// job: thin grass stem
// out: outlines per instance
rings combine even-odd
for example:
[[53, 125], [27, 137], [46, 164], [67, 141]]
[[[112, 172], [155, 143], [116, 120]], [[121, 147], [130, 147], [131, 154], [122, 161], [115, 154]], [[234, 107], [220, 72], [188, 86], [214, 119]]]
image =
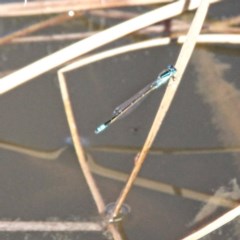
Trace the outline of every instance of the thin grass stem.
[[78, 131], [75, 120], [71, 104], [68, 92], [67, 87], [64, 76], [62, 74], [58, 74], [60, 87], [61, 94], [63, 101], [65, 111], [73, 142], [75, 149], [81, 168], [86, 179], [88, 185], [98, 209], [98, 211], [101, 215], [104, 211], [105, 205], [92, 175], [88, 165], [85, 156], [84, 150], [81, 144], [80, 135], [79, 137]]
[[116, 0], [108, 1], [98, 0], [100, 1], [92, 0], [83, 1], [81, 0], [77, 0], [71, 1], [71, 4], [69, 4], [69, 0], [53, 1], [45, 1], [39, 0], [41, 1], [29, 1], [23, 8], [23, 3], [16, 3], [0, 4], [0, 17], [26, 16], [35, 15], [52, 14], [61, 13], [65, 13], [68, 11], [84, 11], [93, 9], [110, 8], [121, 7], [125, 6], [146, 5], [160, 3], [164, 3], [173, 2], [173, 0]]
[[[84, 150], [82, 146], [80, 136], [79, 136], [77, 127], [72, 108], [71, 104], [67, 87], [66, 81], [63, 74], [60, 72], [58, 72], [58, 76], [59, 80], [61, 94], [67, 119], [73, 141], [74, 146], [80, 166], [87, 183], [88, 186], [91, 193], [100, 215], [103, 216], [105, 209], [105, 205], [102, 197], [95, 181], [88, 164]], [[119, 233], [113, 225], [108, 225], [107, 227], [108, 231], [112, 234], [115, 240], [120, 240], [122, 239], [120, 234]]]
[[240, 206], [239, 206], [235, 208], [222, 215], [222, 216], [218, 218], [212, 222], [208, 224], [202, 228], [186, 237], [182, 238], [182, 240], [196, 240], [200, 239], [205, 236], [216, 230], [226, 224], [230, 222], [236, 218], [240, 215]]
[[[185, 1], [178, 1], [165, 6], [146, 13], [132, 19], [119, 24], [83, 40], [75, 43], [52, 54], [26, 66], [15, 72], [11, 74], [0, 79], [0, 95], [44, 73], [62, 65], [67, 62], [68, 62], [93, 50], [133, 32], [143, 28], [160, 21], [171, 18], [180, 14], [184, 11], [188, 9], [189, 10], [195, 9], [199, 5], [199, 1], [194, 0], [190, 1], [188, 6], [185, 6]], [[216, 0], [212, 1], [215, 2]]]
[[[31, 33], [38, 31], [47, 27], [56, 25], [66, 21], [72, 19], [73, 17], [68, 17], [70, 16], [66, 14], [62, 14], [58, 16], [56, 16], [51, 18], [29, 26], [12, 33], [0, 38], [0, 45], [2, 45], [11, 42], [16, 38], [17, 38], [28, 35]], [[74, 17], [76, 17], [80, 15], [81, 14], [76, 14]]]
[[159, 129], [160, 128], [168, 110], [174, 97], [181, 80], [183, 74], [186, 68], [196, 44], [197, 38], [200, 32], [206, 16], [208, 10], [209, 4], [209, 0], [202, 0], [200, 5], [197, 10], [190, 28], [185, 41], [181, 50], [175, 66], [177, 70], [177, 73], [173, 81], [171, 79], [169, 83], [154, 120], [141, 152], [139, 154], [137, 160], [125, 186], [124, 187], [117, 201], [116, 206], [113, 212], [113, 218], [117, 216], [129, 192], [130, 191], [137, 176], [142, 167], [143, 164], [150, 149]]
[[72, 222], [68, 221], [64, 222], [56, 221], [7, 221], [0, 221], [0, 232], [40, 232], [38, 231], [47, 232], [73, 232], [77, 231], [81, 232], [82, 231], [86, 232], [89, 231], [94, 232], [103, 230], [101, 224], [92, 222]]

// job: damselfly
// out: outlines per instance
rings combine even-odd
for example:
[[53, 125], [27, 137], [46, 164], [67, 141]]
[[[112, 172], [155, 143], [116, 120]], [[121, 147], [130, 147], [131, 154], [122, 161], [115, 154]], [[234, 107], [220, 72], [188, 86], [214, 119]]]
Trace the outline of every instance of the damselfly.
[[103, 131], [110, 125], [117, 120], [127, 113], [128, 113], [140, 102], [150, 93], [154, 90], [158, 89], [159, 88], [170, 80], [171, 76], [172, 78], [176, 72], [176, 68], [171, 65], [169, 65], [166, 69], [159, 74], [156, 80], [149, 84], [129, 99], [114, 109], [111, 119], [100, 125], [96, 128], [95, 133], [97, 134]]

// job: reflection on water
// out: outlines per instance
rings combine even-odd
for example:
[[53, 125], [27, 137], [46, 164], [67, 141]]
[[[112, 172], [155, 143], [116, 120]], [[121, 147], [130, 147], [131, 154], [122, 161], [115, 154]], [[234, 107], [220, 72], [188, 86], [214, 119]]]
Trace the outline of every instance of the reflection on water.
[[107, 204], [105, 208], [105, 212], [106, 216], [107, 217], [109, 222], [111, 223], [115, 223], [123, 220], [124, 217], [130, 214], [131, 210], [131, 207], [127, 204], [125, 203], [122, 205], [118, 215], [112, 218], [112, 214], [114, 213], [114, 210], [116, 206], [116, 203], [114, 202]]
[[[197, 86], [198, 92], [207, 105], [211, 108], [212, 116], [211, 120], [213, 124], [218, 131], [219, 140], [226, 146], [235, 146], [239, 144], [240, 140], [240, 130], [239, 126], [240, 112], [240, 89], [238, 89], [232, 84], [228, 82], [224, 76], [227, 70], [231, 70], [231, 64], [224, 64], [218, 61], [213, 54], [202, 49], [193, 57], [193, 63], [198, 74], [199, 81], [197, 81]], [[218, 196], [225, 197], [237, 200], [240, 199], [240, 190], [237, 178], [232, 178], [229, 182], [229, 187], [224, 186], [220, 186], [213, 196]], [[208, 217], [217, 209], [217, 205], [213, 206], [211, 203], [207, 203], [199, 211], [190, 225], [192, 225]], [[240, 234], [239, 229], [239, 220], [237, 220], [232, 222], [231, 229], [232, 233], [229, 239], [233, 239], [232, 236], [239, 238]], [[239, 155], [235, 152], [233, 155], [238, 172], [240, 170]], [[216, 233], [222, 235], [221, 229]], [[206, 238], [212, 240], [211, 235]]]
[[[164, 182], [155, 181], [140, 177], [136, 178], [135, 185], [143, 188], [158, 192], [162, 192], [167, 194], [179, 196], [207, 203], [212, 205], [216, 208], [218, 206], [230, 208], [235, 207], [238, 203], [230, 199], [236, 199], [231, 197], [232, 195], [226, 195], [216, 194], [213, 196], [203, 193], [185, 188], [183, 188], [169, 184], [163, 183]], [[38, 150], [33, 149], [10, 143], [4, 142], [0, 142], [0, 148], [5, 149], [37, 158], [44, 160], [57, 160], [60, 155], [66, 150], [68, 146], [62, 147], [58, 149], [50, 151]], [[100, 176], [114, 180], [124, 182], [128, 179], [128, 174], [118, 171], [104, 167], [96, 163], [90, 153], [87, 153], [88, 161], [89, 166], [92, 172]], [[163, 154], [162, 150], [154, 153]], [[94, 152], [99, 148], [93, 148]], [[184, 154], [188, 153], [185, 149]], [[113, 149], [117, 150], [117, 147]], [[172, 150], [171, 153], [175, 153]], [[110, 148], [108, 151], [112, 150]], [[122, 150], [120, 147], [120, 151]], [[88, 149], [91, 150], [91, 148]]]
[[29, 156], [38, 158], [46, 160], [56, 160], [67, 148], [67, 146], [64, 146], [60, 148], [53, 150], [48, 151], [44, 150], [40, 150], [34, 149], [27, 147], [7, 142], [0, 141], [0, 149], [3, 149], [19, 153], [24, 154]]
[[[233, 179], [229, 181], [229, 186], [223, 186], [219, 187], [215, 193], [214, 192], [213, 198], [216, 197], [221, 197], [223, 198], [236, 200], [240, 199], [240, 189], [236, 179]], [[189, 226], [193, 226], [204, 220], [211, 215], [219, 206], [215, 205], [217, 204], [212, 204], [211, 200], [213, 199], [211, 197], [208, 202], [201, 208], [193, 220], [189, 225]]]
[[[235, 153], [240, 152], [240, 147], [235, 146], [237, 147], [220, 147], [200, 148], [162, 148], [154, 147], [149, 151], [149, 155], [163, 155], [161, 154], [177, 155], [206, 154], [210, 154], [231, 153]], [[106, 145], [102, 146], [92, 146], [87, 148], [92, 152], [93, 151], [99, 152], [114, 153], [120, 153], [124, 154], [129, 153], [135, 153], [135, 154], [140, 152], [142, 148], [140, 147], [119, 146]]]
[[[240, 112], [240, 89], [238, 89], [232, 84], [225, 80], [224, 75], [226, 70], [230, 70], [231, 66], [229, 64], [225, 64], [221, 63], [216, 59], [212, 53], [202, 50], [197, 53], [193, 59], [194, 64], [199, 77], [199, 81], [197, 81], [197, 88], [199, 93], [204, 101], [208, 104], [211, 109], [212, 113], [212, 122], [218, 130], [219, 136], [220, 141], [225, 145], [230, 146], [234, 146], [239, 144], [240, 140], [240, 130], [239, 126]], [[239, 165], [238, 161], [235, 163]]]
[[[134, 185], [150, 190], [171, 195], [173, 195], [198, 201], [210, 203], [217, 206], [232, 208], [237, 206], [239, 202], [229, 199], [223, 197], [225, 196], [214, 196], [203, 193], [185, 188], [183, 188], [169, 184], [158, 181], [154, 181], [146, 178], [141, 177], [137, 177]], [[88, 161], [91, 171], [96, 174], [110, 179], [119, 181], [126, 182], [129, 175], [122, 172], [111, 169], [98, 165], [93, 159], [89, 153], [88, 156]]]

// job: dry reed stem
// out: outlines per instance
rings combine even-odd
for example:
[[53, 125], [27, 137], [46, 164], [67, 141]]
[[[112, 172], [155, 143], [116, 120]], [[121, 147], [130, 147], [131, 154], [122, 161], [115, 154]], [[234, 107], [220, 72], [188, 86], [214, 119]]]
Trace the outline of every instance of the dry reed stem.
[[121, 54], [146, 48], [169, 44], [171, 40], [170, 38], [157, 38], [159, 39], [154, 39], [137, 43], [131, 44], [115, 48], [105, 51], [95, 54], [89, 56], [76, 61], [62, 68], [61, 67], [61, 72], [66, 72], [71, 71], [77, 68], [82, 67], [88, 64], [102, 60], [108, 58]]
[[83, 148], [80, 141], [81, 141], [78, 132], [70, 100], [64, 76], [59, 72], [58, 76], [59, 80], [61, 94], [63, 101], [65, 111], [68, 123], [73, 141], [73, 142], [78, 159], [85, 178], [92, 194], [94, 200], [97, 206], [98, 212], [101, 214], [103, 214], [105, 206], [104, 202], [101, 196], [87, 163], [87, 158], [86, 160], [84, 150]]
[[16, 3], [0, 4], [0, 17], [24, 16], [31, 15], [39, 15], [46, 14], [61, 13], [69, 11], [79, 11], [95, 9], [102, 8], [111, 8], [127, 6], [144, 5], [172, 2], [174, 0], [112, 0], [104, 1], [88, 0], [84, 1], [80, 0], [76, 1], [63, 0], [61, 1], [41, 1], [29, 2], [25, 5], [22, 3]]
[[[42, 28], [52, 25], [59, 24], [56, 16], [56, 23], [54, 18], [47, 20], [46, 23], [44, 22], [31, 26], [19, 31], [15, 32], [4, 37], [0, 38], [0, 45], [7, 42], [15, 43], [38, 42], [51, 41], [55, 41], [78, 40], [90, 36], [97, 33], [96, 31], [88, 32], [76, 33], [62, 34], [42, 35], [26, 37], [20, 37], [25, 35], [36, 31]], [[240, 28], [232, 25], [238, 25], [240, 21], [240, 16], [234, 17], [208, 24], [205, 24], [203, 34], [199, 36], [198, 42], [203, 43], [228, 43], [239, 44], [239, 36], [235, 33], [240, 33]], [[107, 18], [115, 18], [128, 19], [138, 15], [135, 13], [116, 10], [105, 11], [103, 10], [90, 11], [91, 15], [103, 16]], [[177, 38], [177, 43], [182, 43], [182, 40], [179, 39], [185, 30], [189, 29], [189, 25], [187, 22], [176, 20], [171, 20], [171, 38]], [[157, 26], [150, 26], [139, 31], [136, 33], [142, 34], [146, 34], [150, 33], [155, 32], [159, 33], [165, 31], [165, 26], [162, 24]], [[63, 17], [65, 16], [68, 21], [69, 15], [64, 14]], [[81, 15], [76, 13], [74, 17]], [[212, 34], [205, 35], [208, 33], [216, 33]], [[176, 30], [178, 33], [174, 34]], [[222, 33], [221, 36], [219, 33]]]
[[56, 160], [67, 148], [67, 146], [64, 146], [60, 148], [54, 150], [48, 151], [44, 151], [36, 149], [28, 148], [30, 147], [22, 146], [17, 144], [6, 142], [0, 141], [0, 149], [4, 149], [10, 151], [15, 152], [33, 157], [40, 158], [46, 160]]
[[205, 236], [221, 227], [226, 224], [230, 222], [236, 218], [240, 215], [240, 206], [237, 207], [229, 211], [209, 224], [205, 226], [199, 230], [188, 236], [183, 238], [182, 240], [196, 240], [200, 239]]
[[[220, 30], [217, 32], [222, 33], [225, 32], [223, 33], [236, 34], [240, 34], [240, 28], [238, 27], [225, 27], [222, 31]], [[218, 31], [214, 31], [216, 32]]]
[[116, 206], [113, 213], [113, 217], [117, 216], [128, 194], [131, 189], [136, 178], [143, 164], [149, 150], [165, 117], [167, 112], [174, 97], [177, 89], [180, 83], [180, 81], [189, 61], [196, 43], [197, 37], [201, 30], [206, 15], [208, 10], [209, 4], [209, 0], [202, 0], [200, 5], [197, 10], [191, 26], [187, 35], [187, 38], [181, 50], [175, 66], [177, 70], [175, 80], [171, 79], [169, 83], [156, 115], [150, 130], [143, 147], [140, 153], [133, 169], [126, 184], [121, 193], [117, 201]]
[[[160, 182], [138, 177], [135, 182], [135, 185], [141, 187], [151, 190], [161, 192], [172, 195], [178, 195], [182, 197], [204, 202], [210, 202], [218, 206], [228, 207], [232, 208], [237, 206], [238, 202], [218, 196], [214, 196], [203, 193], [185, 188], [179, 187], [172, 185]], [[0, 148], [37, 158], [41, 158], [43, 160], [52, 161], [56, 161], [61, 154], [67, 149], [67, 146], [52, 150], [45, 150], [33, 149], [25, 146], [19, 145], [13, 143], [0, 141]], [[226, 152], [239, 152], [240, 148], [226, 148], [222, 149], [218, 148], [202, 149], [163, 149], [151, 149], [149, 154], [155, 154], [159, 155], [164, 154], [194, 154]], [[88, 164], [90, 168], [91, 172], [103, 177], [110, 178], [110, 179], [125, 182], [127, 179], [128, 175], [125, 173], [104, 167], [95, 163], [91, 155], [88, 152]], [[100, 147], [91, 147], [86, 149], [89, 151], [96, 151], [124, 153], [135, 153], [139, 152], [140, 148], [102, 146]]]
[[[192, 190], [157, 181], [156, 181], [141, 177], [137, 177], [135, 182], [135, 186], [141, 187], [150, 190], [176, 196], [185, 198], [210, 204], [215, 205], [219, 207], [232, 208], [236, 207], [239, 203], [237, 201], [219, 196], [211, 195], [201, 192]], [[114, 180], [125, 182], [129, 176], [125, 173], [110, 169], [102, 166], [94, 162], [94, 161], [90, 154], [88, 154], [88, 163], [92, 172], [100, 176]]]
[[115, 19], [123, 19], [128, 20], [126, 19], [132, 18], [137, 16], [137, 12], [126, 11], [122, 10], [111, 9], [107, 10], [93, 10], [89, 12], [89, 14], [94, 15], [100, 17], [110, 18]]
[[[202, 34], [197, 37], [197, 43], [215, 44], [240, 44], [240, 34]], [[182, 43], [185, 42], [186, 38], [186, 36], [180, 36], [177, 40], [178, 43]]]
[[[76, 61], [70, 64], [65, 67], [61, 68], [61, 72], [67, 72], [86, 65], [89, 64], [108, 58], [129, 52], [147, 48], [160, 46], [169, 44], [172, 41], [170, 37], [166, 37], [164, 38], [157, 38], [149, 40], [143, 41], [137, 43], [129, 44], [119, 47], [108, 50], [95, 54], [89, 56]], [[212, 43], [227, 44], [225, 43], [234, 44], [240, 44], [240, 35], [232, 34], [203, 34], [198, 36], [196, 40], [198, 44], [199, 43]], [[181, 36], [176, 39], [177, 43], [181, 44], [185, 42], [186, 40], [186, 36]]]
[[[17, 43], [38, 42], [62, 41], [84, 39], [82, 38], [88, 37], [94, 34], [96, 34], [96, 32], [85, 32], [81, 33], [62, 34], [46, 35], [40, 35], [36, 36], [24, 37], [17, 38], [11, 41], [11, 44]], [[205, 33], [198, 36], [197, 41], [198, 45], [199, 43], [210, 44], [240, 44], [240, 34], [225, 34], [227, 33], [221, 34], [222, 33], [214, 34], [209, 34]], [[176, 42], [180, 44], [184, 43], [186, 38], [186, 35], [178, 35], [177, 37], [155, 38], [149, 40], [141, 41], [137, 43], [135, 43], [139, 45], [139, 49], [148, 48], [146, 47], [140, 47], [141, 43], [142, 44], [146, 46], [148, 41], [149, 41], [148, 46], [151, 47], [159, 46], [164, 45], [171, 43], [172, 39], [175, 39], [175, 43]], [[155, 43], [153, 43], [159, 40], [159, 44]], [[135, 51], [130, 49], [129, 47], [129, 51]], [[153, 44], [153, 46], [151, 46], [151, 41]], [[240, 32], [240, 29], [237, 30]], [[133, 46], [134, 48], [134, 43]]]
[[[163, 20], [168, 19], [181, 13], [185, 10], [185, 1], [177, 1], [177, 2], [161, 7], [130, 20], [126, 21], [108, 29], [94, 35], [88, 38], [73, 44], [54, 53], [35, 62], [30, 64], [11, 74], [0, 79], [0, 95], [28, 81], [69, 61], [99, 47], [111, 42], [124, 36], [128, 34], [155, 23]], [[190, 2], [186, 9], [190, 10], [194, 9], [198, 6], [199, 2], [195, 0]], [[215, 2], [220, 0], [213, 0], [210, 2]]]
[[15, 38], [17, 39], [12, 40], [11, 44], [17, 43], [18, 45], [18, 43], [37, 42], [47, 42], [60, 41], [77, 40], [85, 38], [97, 33], [97, 32], [92, 31], [90, 32], [74, 33], [64, 34], [60, 34], [42, 35], [34, 36]]
[[99, 223], [89, 222], [72, 222], [68, 221], [64, 222], [44, 221], [45, 222], [39, 221], [0, 221], [0, 232], [34, 232], [38, 231], [47, 232], [62, 232], [62, 231], [66, 232], [85, 231], [83, 232], [89, 231], [93, 232], [98, 231], [103, 231], [102, 227]]
[[[102, 197], [90, 170], [87, 160], [85, 156], [84, 150], [82, 146], [80, 137], [79, 136], [77, 127], [72, 108], [68, 92], [66, 81], [63, 74], [59, 71], [58, 76], [60, 87], [61, 94], [67, 119], [73, 141], [74, 146], [79, 163], [84, 176], [86, 180], [88, 186], [98, 210], [99, 214], [103, 216], [105, 209], [105, 205]], [[113, 225], [108, 225], [107, 227], [108, 231], [112, 234], [114, 239], [116, 240], [120, 240], [122, 239], [120, 235]]]
[[72, 17], [66, 14], [62, 14], [43, 21], [39, 23], [34, 24], [25, 28], [12, 33], [0, 38], [0, 45], [2, 45], [10, 42], [14, 39], [18, 37], [24, 36], [29, 34], [40, 30], [47, 27], [56, 25], [66, 21], [72, 19], [72, 18], [80, 15], [80, 13], [76, 14]]
[[[61, 92], [68, 121], [69, 126], [73, 141], [77, 156], [83, 172], [93, 197], [98, 209], [99, 213], [102, 214], [104, 210], [104, 204], [102, 198], [94, 180], [87, 163], [78, 133], [77, 128], [74, 117], [70, 101], [64, 76], [63, 74], [63, 70], [62, 68], [59, 72], [58, 70], [58, 75], [59, 79]], [[108, 230], [111, 232], [115, 239], [121, 239], [120, 235], [114, 227], [113, 225], [108, 225]]]
[[240, 24], [240, 16], [235, 16], [230, 18], [229, 18], [221, 20], [221, 21], [212, 22], [210, 25], [208, 25], [206, 30], [212, 32], [221, 32], [225, 31], [225, 32], [229, 30], [230, 29], [232, 31], [239, 31], [239, 27], [238, 26], [236, 26]]
[[[240, 152], [240, 147], [235, 146], [237, 147], [220, 147], [200, 148], [186, 148], [182, 149], [176, 148], [153, 148], [152, 147], [148, 154], [155, 155], [164, 155], [162, 154], [168, 155], [166, 154], [175, 155], [191, 155], [196, 154], [194, 155], [201, 154], [211, 154], [232, 153], [236, 153]], [[89, 151], [94, 152], [103, 152], [110, 153], [108, 152], [115, 153], [126, 153], [130, 154], [134, 153], [138, 153], [141, 149], [140, 147], [117, 146], [107, 145], [103, 145], [101, 146], [92, 146], [87, 148]], [[1, 148], [1, 144], [0, 142], [0, 146]]]

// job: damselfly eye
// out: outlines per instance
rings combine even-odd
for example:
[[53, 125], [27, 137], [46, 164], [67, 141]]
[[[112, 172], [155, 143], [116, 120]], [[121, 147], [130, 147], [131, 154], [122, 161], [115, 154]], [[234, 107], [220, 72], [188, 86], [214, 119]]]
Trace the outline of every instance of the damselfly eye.
[[176, 73], [177, 70], [176, 69], [173, 65], [169, 65], [168, 64], [167, 69], [169, 69], [173, 74]]

